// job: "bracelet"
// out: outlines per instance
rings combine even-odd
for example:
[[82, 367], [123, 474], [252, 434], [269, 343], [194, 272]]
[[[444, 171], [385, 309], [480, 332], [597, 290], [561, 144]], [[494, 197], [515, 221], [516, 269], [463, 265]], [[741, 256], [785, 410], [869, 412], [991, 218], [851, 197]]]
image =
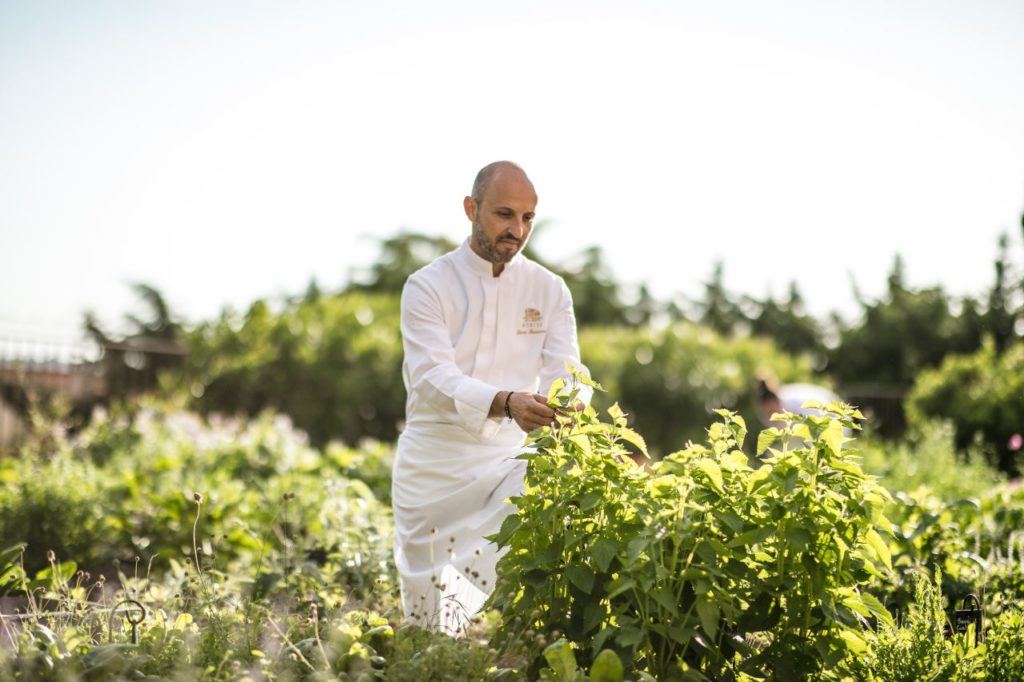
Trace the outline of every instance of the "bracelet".
[[510, 409], [510, 400], [513, 393], [511, 390], [508, 394], [504, 403], [504, 412], [509, 423], [511, 423], [513, 420]]

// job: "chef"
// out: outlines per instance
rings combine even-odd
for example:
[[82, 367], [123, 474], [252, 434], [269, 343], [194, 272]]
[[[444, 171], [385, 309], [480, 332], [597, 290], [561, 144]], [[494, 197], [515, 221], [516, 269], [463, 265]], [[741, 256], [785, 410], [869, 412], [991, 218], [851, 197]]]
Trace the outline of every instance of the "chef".
[[563, 279], [521, 254], [532, 230], [537, 200], [535, 189], [522, 167], [502, 160], [481, 169], [463, 205], [473, 230], [463, 245], [409, 276], [401, 297], [401, 329], [404, 350], [403, 379], [407, 390], [406, 423], [397, 445], [392, 484], [395, 531], [395, 553], [406, 619], [454, 635], [461, 634], [493, 589], [498, 549], [484, 537], [495, 533], [514, 508], [507, 499], [521, 493], [526, 462], [514, 458], [521, 453], [526, 432], [552, 423], [557, 413], [545, 403], [548, 388], [556, 378], [567, 376], [566, 363], [586, 373], [580, 361], [571, 295]]

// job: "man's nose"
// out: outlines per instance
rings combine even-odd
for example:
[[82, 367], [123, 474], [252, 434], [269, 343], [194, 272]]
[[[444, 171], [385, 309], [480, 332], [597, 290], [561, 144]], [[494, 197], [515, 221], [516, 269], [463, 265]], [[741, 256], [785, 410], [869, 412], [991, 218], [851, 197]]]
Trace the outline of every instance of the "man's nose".
[[510, 226], [509, 231], [512, 235], [518, 239], [522, 239], [526, 230], [525, 222], [521, 218], [517, 218], [512, 221], [512, 225]]

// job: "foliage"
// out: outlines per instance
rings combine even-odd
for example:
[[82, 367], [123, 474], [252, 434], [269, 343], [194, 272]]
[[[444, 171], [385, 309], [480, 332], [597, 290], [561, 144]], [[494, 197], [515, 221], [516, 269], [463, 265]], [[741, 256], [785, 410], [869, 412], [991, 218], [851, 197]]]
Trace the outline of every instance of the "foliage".
[[[580, 331], [581, 356], [593, 375], [602, 377], [610, 395], [618, 396], [624, 411], [634, 415], [636, 429], [643, 433], [653, 452], [664, 454], [677, 450], [689, 440], [702, 440], [715, 409], [724, 408], [739, 412], [749, 423], [758, 423], [754, 376], [768, 369], [784, 381], [811, 380], [809, 357], [794, 357], [780, 351], [768, 340], [745, 337], [723, 337], [703, 327], [680, 321], [663, 329], [590, 328]], [[595, 405], [600, 408], [609, 406], [597, 395]]]
[[1024, 426], [1024, 342], [1017, 342], [1000, 355], [993, 344], [988, 342], [974, 354], [948, 357], [938, 369], [921, 373], [907, 402], [908, 414], [912, 423], [919, 424], [927, 419], [941, 416], [950, 419], [954, 426], [956, 447], [965, 449], [979, 437], [985, 445], [991, 462], [1002, 471], [1012, 475], [1021, 471], [1022, 437]]
[[993, 620], [987, 632], [984, 646], [986, 655], [984, 664], [985, 679], [994, 682], [1014, 682], [1024, 679], [1024, 611], [1020, 610], [1019, 601], [1018, 606]]
[[189, 356], [183, 383], [196, 397], [195, 406], [205, 414], [243, 414], [254, 416], [267, 409], [283, 412], [319, 446], [337, 437], [352, 445], [367, 437], [391, 442], [404, 415], [405, 391], [401, 377], [402, 350], [398, 323], [399, 301], [392, 295], [349, 293], [294, 302], [275, 314], [262, 300], [254, 303], [243, 317], [226, 311], [219, 320], [202, 325], [187, 336]]
[[[888, 495], [860, 470], [843, 447], [843, 428], [855, 428], [856, 411], [836, 403], [828, 406], [839, 417], [786, 415], [786, 428], [764, 430], [758, 443], [770, 453], [757, 469], [740, 449], [747, 430], [741, 417], [721, 410], [722, 421], [712, 426], [707, 447], [693, 444], [647, 469], [633, 463], [627, 444], [645, 453], [643, 439], [627, 427], [621, 410], [610, 408], [611, 423], [601, 422], [591, 407], [554, 430], [544, 429], [532, 438], [536, 450], [522, 456], [529, 462], [525, 493], [513, 499], [517, 509], [494, 539], [509, 550], [498, 563], [500, 581], [491, 603], [503, 612], [500, 641], [516, 641], [531, 629], [556, 639], [562, 633], [580, 645], [583, 658], [591, 661], [604, 648], [612, 648], [629, 667], [661, 679], [731, 679], [740, 673], [771, 674], [788, 679], [807, 676], [864, 646], [859, 634], [862, 618], [886, 613], [879, 603], [857, 589], [889, 566], [888, 546], [878, 531], [888, 524], [881, 512]], [[571, 393], [550, 399], [572, 401]], [[802, 447], [788, 449], [795, 438]]]
[[[894, 454], [886, 479], [913, 489], [888, 496], [859, 471], [842, 433], [854, 413], [838, 408], [842, 418], [791, 417], [788, 430], [766, 430], [759, 439], [775, 450], [758, 469], [740, 451], [744, 423], [731, 412], [711, 427], [708, 447], [693, 445], [649, 469], [631, 462], [646, 449], [642, 438], [614, 408], [607, 424], [590, 409], [552, 431], [537, 432], [523, 508], [533, 510], [503, 529], [512, 548], [503, 561], [495, 607], [463, 640], [396, 624], [400, 607], [390, 554], [389, 510], [377, 500], [388, 487], [391, 447], [370, 441], [355, 449], [335, 443], [318, 452], [287, 420], [267, 413], [252, 421], [217, 419], [206, 422], [172, 404], [143, 401], [130, 411], [102, 414], [71, 439], [57, 423], [43, 423], [15, 457], [0, 459], [0, 589], [16, 599], [23, 617], [0, 620], [0, 679], [78, 680], [160, 679], [601, 680], [803, 678], [908, 679], [937, 672], [937, 679], [1015, 680], [1024, 677], [1024, 533], [1024, 489], [1005, 483], [989, 489], [983, 472], [955, 464], [948, 427], [932, 424], [905, 447], [864, 442], [865, 467], [884, 467], [886, 447]], [[988, 616], [985, 642], [979, 648], [963, 637], [939, 641], [945, 619], [939, 588], [952, 605], [968, 591], [980, 592]], [[134, 645], [122, 612], [126, 596], [140, 601], [148, 611]], [[882, 603], [905, 614], [890, 624]]]
[[829, 371], [841, 382], [870, 382], [909, 387], [919, 372], [939, 364], [948, 353], [967, 352], [976, 348], [981, 333], [964, 325], [968, 318], [954, 314], [949, 296], [939, 287], [912, 290], [906, 285], [902, 258], [897, 257], [889, 276], [886, 297], [877, 301], [860, 300], [862, 310], [860, 321], [840, 329], [838, 344], [830, 354]]
[[974, 447], [958, 452], [954, 437], [954, 429], [949, 422], [930, 421], [919, 424], [914, 431], [897, 441], [883, 441], [872, 438], [859, 438], [857, 447], [865, 472], [879, 477], [879, 482], [890, 491], [912, 492], [925, 485], [931, 493], [944, 500], [952, 500], [970, 497], [979, 498], [988, 493], [1004, 478], [985, 463], [984, 453]]
[[877, 633], [868, 633], [866, 652], [843, 662], [848, 669], [841, 671], [859, 680], [886, 682], [915, 682], [926, 680], [946, 682], [986, 679], [983, 668], [985, 661], [985, 649], [975, 646], [973, 631], [947, 640], [945, 632], [947, 624], [941, 589], [941, 580], [937, 575], [934, 582], [917, 573], [914, 582], [914, 600], [910, 603], [905, 615], [898, 625], [890, 620], [881, 621]]
[[[25, 565], [31, 572], [45, 566], [48, 552], [74, 557], [84, 567], [109, 571], [114, 562], [183, 560], [201, 554], [204, 565], [249, 575], [255, 595], [267, 594], [279, 583], [330, 580], [361, 597], [394, 583], [390, 542], [390, 512], [364, 483], [343, 473], [388, 451], [371, 443], [365, 457], [332, 445], [332, 456], [324, 457], [284, 420], [268, 414], [252, 422], [221, 420], [205, 425], [198, 417], [158, 403], [145, 404], [134, 414], [102, 415], [72, 441], [60, 441], [57, 450], [42, 452], [25, 447], [18, 458], [0, 459], [0, 548], [25, 542]], [[194, 546], [197, 525], [208, 539]], [[207, 503], [196, 507], [196, 494]], [[369, 474], [373, 466], [360, 467]]]

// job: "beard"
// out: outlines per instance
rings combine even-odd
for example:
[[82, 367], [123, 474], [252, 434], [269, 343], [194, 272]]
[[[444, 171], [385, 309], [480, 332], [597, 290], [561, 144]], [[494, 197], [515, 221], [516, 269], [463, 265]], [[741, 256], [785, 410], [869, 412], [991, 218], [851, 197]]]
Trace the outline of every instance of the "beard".
[[475, 219], [472, 224], [472, 238], [482, 253], [484, 253], [490, 262], [503, 264], [511, 261], [521, 250], [525, 244], [525, 240], [521, 240], [517, 248], [509, 253], [505, 253], [499, 250], [497, 242], [506, 235], [501, 235], [493, 241], [488, 238], [481, 224]]

